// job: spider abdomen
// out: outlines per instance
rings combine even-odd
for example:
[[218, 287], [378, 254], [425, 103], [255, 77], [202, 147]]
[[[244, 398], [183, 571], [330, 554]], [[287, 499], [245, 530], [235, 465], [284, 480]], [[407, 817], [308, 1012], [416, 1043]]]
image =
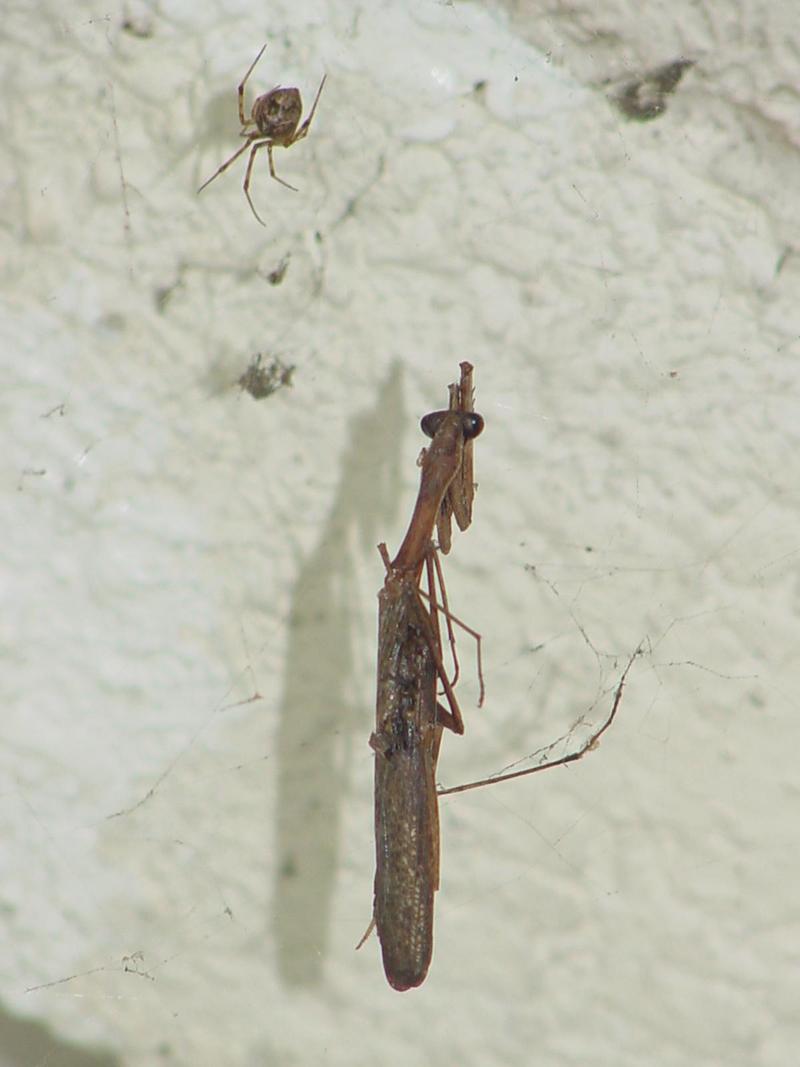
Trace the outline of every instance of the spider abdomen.
[[271, 139], [274, 144], [287, 146], [292, 143], [302, 112], [302, 104], [300, 92], [297, 88], [279, 87], [257, 98], [252, 107], [252, 119], [261, 134]]

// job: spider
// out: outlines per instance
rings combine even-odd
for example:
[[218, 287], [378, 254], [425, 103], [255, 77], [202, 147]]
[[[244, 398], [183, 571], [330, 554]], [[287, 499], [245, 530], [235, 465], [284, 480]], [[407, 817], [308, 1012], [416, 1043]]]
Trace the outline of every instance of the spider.
[[[240, 136], [245, 137], [245, 142], [198, 190], [198, 194], [228, 168], [248, 147], [252, 146], [243, 185], [243, 189], [254, 216], [261, 225], [266, 225], [257, 213], [249, 193], [251, 174], [256, 154], [263, 147], [267, 148], [270, 173], [272, 178], [293, 191], [298, 190], [275, 173], [272, 150], [275, 144], [286, 148], [307, 136], [327, 75], [322, 78], [308, 118], [298, 127], [303, 108], [300, 91], [296, 88], [279, 86], [256, 98], [253, 104], [250, 117], [246, 119], [244, 111], [244, 92], [247, 81], [266, 48], [266, 43], [259, 52], [238, 87], [238, 108], [241, 127]], [[255, 126], [255, 130], [248, 132], [250, 126]]]

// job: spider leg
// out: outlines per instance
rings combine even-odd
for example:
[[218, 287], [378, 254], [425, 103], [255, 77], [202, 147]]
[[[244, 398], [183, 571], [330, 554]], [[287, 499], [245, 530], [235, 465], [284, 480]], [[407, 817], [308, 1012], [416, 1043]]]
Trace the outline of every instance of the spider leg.
[[225, 162], [215, 171], [213, 175], [202, 184], [197, 191], [199, 193], [217, 177], [221, 174], [247, 149], [252, 142], [254, 134], [246, 134], [247, 139], [243, 145]]
[[268, 156], [270, 173], [272, 178], [286, 187], [294, 191], [298, 191], [297, 188], [291, 185], [277, 175], [275, 171], [272, 150], [272, 142], [266, 142], [268, 149]]
[[258, 150], [267, 146], [271, 164], [271, 143], [267, 140], [261, 140], [254, 144], [249, 159], [243, 186], [244, 192], [253, 213], [256, 219], [262, 226], [266, 225], [257, 213], [250, 196], [249, 189], [251, 174], [256, 154]]
[[250, 75], [261, 57], [267, 46], [265, 43], [249, 68], [238, 88], [238, 105], [240, 121], [243, 127], [247, 125], [244, 114], [244, 90]]
[[327, 74], [325, 74], [321, 81], [310, 112], [308, 117], [295, 134], [290, 144], [292, 144], [306, 136], [317, 107], [321, 94], [327, 78]]

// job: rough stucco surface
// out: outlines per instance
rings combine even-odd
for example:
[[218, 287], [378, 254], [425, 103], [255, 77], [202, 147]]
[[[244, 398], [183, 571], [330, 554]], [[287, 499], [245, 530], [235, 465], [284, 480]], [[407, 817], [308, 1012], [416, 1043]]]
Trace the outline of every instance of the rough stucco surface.
[[[488, 1064], [787, 1067], [800, 1039], [798, 600], [799, 19], [788, 4], [678, 4], [655, 15], [626, 4], [567, 6], [272, 4], [268, 15], [244, 3], [97, 8], [47, 3], [12, 7], [4, 18], [2, 136], [3, 587], [0, 911], [4, 919], [0, 1063], [61, 1065]], [[615, 727], [582, 764], [442, 803], [443, 866], [433, 967], [423, 988], [400, 996], [383, 982], [375, 939], [353, 952], [371, 911], [371, 731], [379, 539], [398, 545], [416, 492], [417, 417], [442, 404], [462, 358], [472, 361], [486, 432], [478, 443], [476, 519], [446, 562], [452, 610], [483, 632], [488, 699], [478, 711], [470, 639], [461, 640], [466, 737], [445, 739], [439, 774], [448, 785], [491, 772], [602, 715], [627, 656], [644, 641]], [[296, 194], [270, 182], [262, 157], [252, 187], [263, 230], [242, 198], [240, 164], [198, 196], [193, 191], [236, 146], [235, 86], [263, 40], [270, 40], [252, 86], [299, 85], [308, 103], [324, 70], [329, 78], [310, 138], [275, 159]], [[697, 60], [655, 122], [630, 123], [607, 99], [616, 84], [681, 55]], [[257, 403], [234, 385], [256, 351], [296, 366], [293, 386]], [[267, 277], [288, 257], [282, 283]]]

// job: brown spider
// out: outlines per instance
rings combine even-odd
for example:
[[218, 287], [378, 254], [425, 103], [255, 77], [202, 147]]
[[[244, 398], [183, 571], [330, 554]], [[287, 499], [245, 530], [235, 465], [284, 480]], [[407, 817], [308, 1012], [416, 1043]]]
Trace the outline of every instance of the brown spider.
[[[275, 173], [272, 150], [275, 145], [289, 147], [306, 136], [317, 106], [327, 75], [322, 78], [308, 118], [298, 127], [303, 108], [300, 91], [296, 88], [279, 86], [256, 98], [252, 106], [250, 119], [244, 116], [244, 90], [249, 77], [266, 48], [266, 43], [261, 49], [238, 87], [238, 108], [241, 127], [240, 136], [245, 137], [245, 143], [198, 189], [199, 193], [230, 166], [248, 147], [252, 146], [243, 186], [244, 193], [255, 217], [262, 225], [266, 225], [256, 211], [249, 193], [250, 179], [256, 153], [263, 147], [267, 148], [270, 173], [272, 178], [293, 191], [298, 190]], [[251, 133], [247, 130], [252, 126], [257, 127]]]

